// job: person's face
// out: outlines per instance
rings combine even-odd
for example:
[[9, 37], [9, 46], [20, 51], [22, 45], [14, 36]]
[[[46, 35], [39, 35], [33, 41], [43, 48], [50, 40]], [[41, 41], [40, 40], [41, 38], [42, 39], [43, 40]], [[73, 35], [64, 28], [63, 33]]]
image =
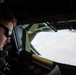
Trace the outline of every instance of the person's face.
[[[3, 47], [8, 43], [10, 42], [10, 37], [9, 37], [4, 34], [7, 34], [5, 33], [9, 31], [7, 31], [2, 27], [0, 25], [0, 51], [3, 51]], [[3, 23], [1, 23], [11, 31], [13, 30], [13, 24], [14, 23], [10, 22], [5, 24]]]

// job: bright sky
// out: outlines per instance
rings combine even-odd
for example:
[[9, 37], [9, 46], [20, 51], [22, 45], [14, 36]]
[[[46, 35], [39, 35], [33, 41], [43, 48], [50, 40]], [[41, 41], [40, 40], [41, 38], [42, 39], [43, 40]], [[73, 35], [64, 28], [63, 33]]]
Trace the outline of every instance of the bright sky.
[[60, 30], [57, 32], [42, 32], [38, 33], [32, 42], [33, 45], [42, 56], [46, 58], [54, 61], [68, 64], [75, 65], [76, 65], [76, 31], [75, 30], [71, 31], [67, 30]]

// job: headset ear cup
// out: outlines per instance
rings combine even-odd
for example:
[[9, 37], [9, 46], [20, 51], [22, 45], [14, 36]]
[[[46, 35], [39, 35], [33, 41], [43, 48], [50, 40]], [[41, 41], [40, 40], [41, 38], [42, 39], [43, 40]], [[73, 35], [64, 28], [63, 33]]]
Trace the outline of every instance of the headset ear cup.
[[57, 65], [52, 69], [54, 70], [50, 70], [52, 71], [47, 75], [61, 75], [60, 69], [58, 65]]

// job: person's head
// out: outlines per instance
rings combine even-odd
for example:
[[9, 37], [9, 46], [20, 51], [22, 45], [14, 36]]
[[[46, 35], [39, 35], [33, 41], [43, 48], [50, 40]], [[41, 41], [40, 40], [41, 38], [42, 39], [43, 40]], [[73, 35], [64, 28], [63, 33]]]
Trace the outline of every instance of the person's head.
[[0, 11], [0, 51], [3, 51], [3, 47], [8, 43], [10, 42], [10, 38], [13, 28], [16, 24], [16, 20], [17, 21], [14, 17], [9, 11], [10, 10], [2, 8]]

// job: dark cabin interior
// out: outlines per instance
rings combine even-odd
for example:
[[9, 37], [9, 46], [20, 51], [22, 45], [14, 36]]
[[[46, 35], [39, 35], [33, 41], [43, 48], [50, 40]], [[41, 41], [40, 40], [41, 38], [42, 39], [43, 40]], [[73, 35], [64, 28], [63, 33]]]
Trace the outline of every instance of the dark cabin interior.
[[[36, 0], [29, 1], [31, 0], [4, 0], [4, 2], [2, 2], [8, 6], [10, 10], [18, 20], [18, 24], [24, 23], [23, 24], [27, 23], [31, 22], [29, 23], [40, 22], [47, 22], [45, 21], [53, 22], [55, 24], [56, 28], [60, 29], [65, 28], [67, 28], [68, 24], [69, 26], [72, 25], [74, 29], [75, 27], [76, 29], [75, 25], [76, 13], [75, 15], [76, 11], [76, 2], [73, 0], [61, 0], [63, 1], [59, 0], [46, 0], [44, 1], [40, 0], [42, 1], [38, 0], [34, 1]], [[63, 26], [60, 25], [63, 24]], [[72, 20], [71, 22], [69, 21]], [[63, 21], [65, 22], [62, 22]]]
[[[12, 13], [13, 11], [14, 16], [17, 17], [17, 18], [19, 21], [20, 22], [25, 19], [25, 21], [27, 24], [30, 20], [30, 22], [37, 21], [37, 22], [49, 20], [47, 21], [60, 21], [64, 20], [64, 21], [76, 19], [76, 13], [75, 15], [76, 11], [76, 5], [75, 1], [71, 0], [67, 1], [69, 0], [61, 0], [63, 1], [57, 0], [49, 0], [41, 1], [43, 0], [39, 1], [41, 0], [35, 0], [37, 1], [33, 0], [32, 1], [26, 0], [5, 0], [5, 2], [4, 3], [8, 5], [8, 6], [11, 11]], [[37, 20], [32, 20], [34, 19], [39, 19]]]
[[[76, 2], [72, 0], [47, 0], [43, 1], [43, 0], [42, 1], [38, 0], [31, 0], [33, 1], [27, 0], [0, 0], [0, 4], [1, 3], [7, 6], [8, 6], [9, 9], [17, 19], [18, 20], [17, 24], [18, 23], [17, 25], [23, 24], [34, 23], [45, 22], [47, 21], [53, 23], [57, 29], [66, 29], [72, 25], [75, 30], [76, 28]], [[76, 73], [76, 67], [74, 66], [67, 65], [54, 62], [54, 64], [58, 64], [63, 74], [64, 75], [75, 75]], [[13, 73], [12, 75], [14, 75]]]

